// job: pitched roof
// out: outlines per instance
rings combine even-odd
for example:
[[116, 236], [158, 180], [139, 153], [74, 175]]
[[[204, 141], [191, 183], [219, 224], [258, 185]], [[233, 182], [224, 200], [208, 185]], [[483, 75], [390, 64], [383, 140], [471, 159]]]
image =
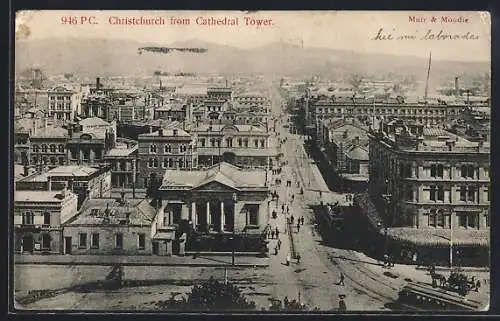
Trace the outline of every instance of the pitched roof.
[[350, 159], [364, 161], [368, 161], [369, 159], [369, 155], [368, 150], [365, 149], [360, 146], [353, 146], [346, 154]]
[[86, 118], [80, 121], [79, 124], [85, 126], [108, 126], [111, 124], [98, 117], [92, 117], [90, 118]]
[[264, 188], [266, 184], [266, 174], [265, 170], [251, 170], [243, 169], [228, 163], [223, 162], [207, 169], [194, 171], [172, 170], [166, 170], [165, 175], [163, 179], [162, 188], [168, 189], [168, 187], [191, 188], [196, 188], [212, 182], [218, 182], [222, 184], [236, 189], [245, 188]]
[[32, 138], [66, 138], [68, 137], [68, 133], [66, 129], [60, 126], [55, 126], [51, 125], [46, 127], [38, 128]]

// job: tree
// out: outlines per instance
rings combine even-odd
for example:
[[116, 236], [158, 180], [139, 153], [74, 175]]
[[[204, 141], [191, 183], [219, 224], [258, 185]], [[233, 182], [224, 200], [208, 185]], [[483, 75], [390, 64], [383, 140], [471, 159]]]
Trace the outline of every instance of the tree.
[[192, 292], [188, 294], [187, 299], [175, 300], [175, 295], [165, 301], [158, 302], [157, 307], [161, 309], [181, 309], [202, 310], [206, 311], [215, 310], [251, 310], [255, 309], [255, 303], [247, 301], [239, 288], [231, 283], [222, 283], [212, 277], [209, 280], [201, 284], [193, 286]]
[[361, 75], [357, 74], [353, 74], [349, 79], [349, 83], [353, 88], [354, 91], [357, 92], [362, 83], [363, 79], [363, 78]]

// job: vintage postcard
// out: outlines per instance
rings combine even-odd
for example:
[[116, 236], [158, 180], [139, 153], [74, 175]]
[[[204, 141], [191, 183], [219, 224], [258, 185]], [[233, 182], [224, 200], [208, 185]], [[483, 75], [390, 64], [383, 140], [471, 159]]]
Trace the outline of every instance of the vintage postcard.
[[15, 40], [15, 98], [12, 109], [15, 143], [13, 150], [14, 199], [11, 220], [12, 308], [18, 311], [184, 311], [306, 312], [433, 311], [488, 311], [490, 299], [490, 204], [491, 22], [488, 12], [236, 11], [39, 11], [17, 12]]

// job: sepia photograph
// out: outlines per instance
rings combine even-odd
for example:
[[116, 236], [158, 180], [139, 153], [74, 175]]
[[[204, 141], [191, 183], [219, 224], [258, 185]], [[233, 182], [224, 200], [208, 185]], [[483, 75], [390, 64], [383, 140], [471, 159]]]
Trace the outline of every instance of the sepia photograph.
[[12, 199], [10, 221], [11, 312], [95, 312], [314, 313], [458, 313], [490, 310], [490, 246], [491, 20], [489, 12], [451, 11], [93, 11], [38, 10], [17, 12], [15, 20], [13, 102]]

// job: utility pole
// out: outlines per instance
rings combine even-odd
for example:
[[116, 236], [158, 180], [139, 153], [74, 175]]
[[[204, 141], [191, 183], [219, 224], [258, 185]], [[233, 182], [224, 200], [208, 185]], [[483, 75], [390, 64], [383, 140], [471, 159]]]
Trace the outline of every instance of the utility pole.
[[427, 103], [428, 91], [428, 86], [430, 74], [431, 66], [431, 53], [430, 51], [429, 58], [427, 74], [425, 89], [424, 100], [425, 105]]

